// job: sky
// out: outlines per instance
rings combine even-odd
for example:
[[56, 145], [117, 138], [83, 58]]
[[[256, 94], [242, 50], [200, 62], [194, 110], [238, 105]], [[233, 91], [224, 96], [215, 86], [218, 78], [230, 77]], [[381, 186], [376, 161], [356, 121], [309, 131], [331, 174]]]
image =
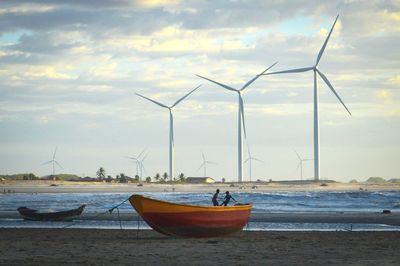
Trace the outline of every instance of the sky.
[[[146, 148], [145, 176], [168, 172], [169, 111], [134, 95], [139, 92], [168, 106], [202, 83], [200, 88], [174, 108], [175, 158], [175, 174], [183, 173], [187, 176], [202, 176], [202, 151], [207, 160], [218, 163], [207, 168], [207, 175], [218, 180], [237, 181], [237, 94], [195, 76], [199, 74], [237, 88], [277, 61], [272, 71], [313, 66], [336, 16], [340, 16], [319, 65], [351, 112], [351, 117], [322, 80], [318, 80], [320, 96], [320, 149], [322, 178], [340, 181], [365, 180], [373, 175], [388, 178], [400, 178], [400, 50], [400, 2], [344, 0], [334, 1], [287, 0], [233, 1], [132, 1], [128, 0], [32, 1], [3, 0], [0, 9], [0, 174], [31, 172], [39, 176], [51, 174], [53, 167], [41, 163], [51, 160], [57, 146], [56, 158], [64, 169], [56, 168], [56, 173], [70, 173], [82, 176], [94, 176], [99, 167], [104, 167], [107, 175], [125, 174], [133, 177], [136, 173], [136, 165], [125, 156], [136, 156]], [[243, 95], [247, 135], [244, 158], [248, 158], [247, 147], [251, 148], [252, 156], [264, 162], [253, 162], [252, 179], [292, 180], [300, 178], [296, 151], [305, 159], [313, 159], [313, 73], [307, 73], [263, 76], [246, 89]], [[303, 163], [304, 179], [313, 179], [313, 162]], [[244, 181], [249, 181], [249, 168], [244, 164]]]

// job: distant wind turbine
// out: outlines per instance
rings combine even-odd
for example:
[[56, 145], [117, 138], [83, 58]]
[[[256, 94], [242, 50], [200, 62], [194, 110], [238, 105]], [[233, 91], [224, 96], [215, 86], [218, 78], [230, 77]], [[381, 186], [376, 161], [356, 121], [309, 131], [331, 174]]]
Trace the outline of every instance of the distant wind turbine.
[[173, 125], [173, 114], [172, 112], [173, 108], [187, 97], [201, 86], [201, 84], [194, 89], [176, 101], [173, 105], [169, 106], [168, 106], [137, 93], [135, 94], [143, 98], [160, 106], [169, 110], [170, 124], [169, 145], [169, 174], [171, 182], [173, 180], [174, 172], [174, 146]]
[[207, 164], [210, 164], [217, 165], [217, 163], [211, 161], [207, 161], [203, 152], [202, 151], [202, 155], [203, 161], [199, 168], [198, 169], [199, 171], [202, 167], [204, 171], [204, 177], [207, 177]]
[[248, 152], [248, 157], [244, 162], [244, 164], [248, 162], [249, 162], [249, 180], [251, 183], [252, 179], [252, 160], [257, 161], [263, 163], [264, 163], [263, 161], [258, 159], [254, 157], [252, 157], [250, 150], [249, 144], [248, 146], [247, 144]]
[[296, 153], [296, 154], [299, 160], [299, 162], [296, 170], [300, 168], [300, 180], [303, 180], [303, 162], [307, 161], [311, 161], [314, 159], [302, 159], [299, 154], [298, 154], [296, 150], [293, 151]]
[[143, 163], [146, 158], [147, 158], [148, 154], [147, 152], [140, 161], [139, 159], [140, 169], [140, 177], [139, 181], [142, 181], [143, 173], [143, 171], [147, 171], [146, 170]]
[[56, 158], [57, 147], [56, 147], [54, 152], [53, 155], [52, 160], [42, 163], [41, 165], [46, 165], [52, 163], [52, 174], [54, 177], [55, 173], [55, 165], [59, 166], [62, 169], [64, 169], [55, 158]]
[[238, 182], [242, 182], [243, 180], [243, 157], [242, 152], [243, 148], [242, 131], [242, 127], [243, 125], [243, 130], [245, 138], [246, 138], [246, 131], [244, 117], [244, 107], [243, 100], [241, 94], [244, 90], [262, 75], [271, 68], [278, 63], [276, 62], [265, 70], [259, 74], [257, 75], [246, 83], [240, 89], [236, 89], [227, 85], [218, 82], [202, 76], [198, 75], [197, 76], [203, 79], [207, 80], [220, 86], [228, 90], [238, 93], [238, 149]]
[[350, 115], [351, 113], [337, 93], [328, 79], [317, 67], [325, 49], [335, 25], [338, 19], [339, 15], [338, 14], [331, 29], [321, 49], [318, 54], [316, 62], [314, 66], [302, 68], [288, 70], [275, 72], [264, 74], [265, 75], [279, 74], [288, 73], [297, 73], [304, 72], [312, 70], [314, 73], [314, 177], [315, 181], [320, 180], [320, 154], [319, 149], [320, 151], [319, 134], [319, 101], [317, 81], [317, 74], [319, 75], [331, 90], [336, 97]]
[[127, 158], [135, 162], [136, 166], [136, 175], [139, 175], [140, 162], [139, 159], [146, 150], [145, 148], [143, 151], [142, 149], [142, 153], [141, 151], [138, 156], [135, 157], [131, 156], [125, 156], [125, 158]]

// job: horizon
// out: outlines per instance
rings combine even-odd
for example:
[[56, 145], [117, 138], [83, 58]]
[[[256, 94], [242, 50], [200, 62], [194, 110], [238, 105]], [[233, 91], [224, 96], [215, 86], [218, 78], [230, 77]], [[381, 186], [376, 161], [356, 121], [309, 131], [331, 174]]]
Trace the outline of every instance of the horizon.
[[[169, 124], [167, 112], [135, 95], [139, 93], [168, 106], [197, 86], [203, 85], [174, 109], [175, 175], [202, 176], [202, 152], [207, 160], [218, 164], [207, 166], [207, 175], [220, 180], [224, 178], [229, 182], [237, 182], [237, 96], [195, 75], [201, 75], [237, 89], [278, 60], [270, 72], [305, 67], [313, 65], [336, 16], [340, 15], [319, 66], [354, 116], [350, 117], [323, 81], [319, 77], [321, 178], [342, 182], [366, 180], [370, 177], [399, 178], [398, 154], [400, 150], [399, 55], [396, 43], [400, 42], [400, 4], [392, 3], [333, 1], [329, 3], [248, 1], [207, 3], [202, 1], [144, 1], [84, 2], [68, 5], [43, 1], [13, 1], [5, 0], [0, 11], [0, 85], [0, 170], [1, 174], [28, 173], [43, 176], [52, 174], [52, 165], [40, 165], [50, 160], [57, 146], [56, 159], [65, 169], [56, 168], [55, 174], [63, 171], [81, 176], [94, 176], [101, 166], [113, 177], [121, 173], [134, 177], [137, 167], [124, 156], [136, 157], [146, 148], [148, 155], [144, 163], [146, 171], [143, 176], [168, 173], [168, 143]], [[313, 158], [313, 73], [298, 74], [262, 76], [243, 93], [247, 138], [244, 142], [244, 160], [248, 158], [246, 142], [250, 145], [252, 156], [265, 162], [252, 164], [252, 180], [262, 179], [280, 181], [301, 179], [295, 149], [303, 159]], [[303, 180], [314, 178], [313, 161], [303, 163]], [[249, 181], [248, 164], [244, 164], [244, 182]]]

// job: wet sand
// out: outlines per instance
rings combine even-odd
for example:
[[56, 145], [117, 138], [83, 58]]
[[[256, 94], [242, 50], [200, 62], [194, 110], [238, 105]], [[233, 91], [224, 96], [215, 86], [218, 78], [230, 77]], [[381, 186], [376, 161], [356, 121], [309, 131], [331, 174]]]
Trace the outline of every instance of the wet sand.
[[397, 265], [400, 260], [400, 232], [257, 232], [245, 231], [229, 237], [202, 239], [184, 239], [167, 237], [150, 230], [140, 231], [137, 237], [137, 230], [57, 229], [0, 229], [0, 265], [144, 265]]

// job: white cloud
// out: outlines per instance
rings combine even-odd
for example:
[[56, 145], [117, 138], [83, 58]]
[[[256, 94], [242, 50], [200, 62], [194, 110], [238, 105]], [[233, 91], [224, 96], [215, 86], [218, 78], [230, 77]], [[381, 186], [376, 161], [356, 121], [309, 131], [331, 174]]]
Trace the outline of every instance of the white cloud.
[[[234, 1], [228, 5], [222, 1], [161, 1], [79, 1], [72, 5], [21, 2], [5, 1], [0, 10], [0, 30], [11, 34], [0, 39], [0, 126], [7, 129], [0, 135], [17, 143], [25, 138], [22, 128], [30, 125], [33, 131], [30, 145], [41, 143], [51, 144], [40, 137], [43, 130], [57, 132], [59, 137], [80, 139], [96, 131], [104, 131], [125, 144], [117, 147], [110, 144], [106, 147], [116, 153], [127, 146], [141, 146], [143, 142], [154, 143], [154, 149], [163, 150], [164, 146], [152, 137], [160, 132], [164, 133], [168, 118], [165, 111], [135, 96], [135, 91], [170, 105], [188, 91], [202, 83], [202, 87], [175, 110], [176, 131], [182, 141], [187, 141], [184, 149], [191, 152], [198, 146], [218, 146], [217, 159], [233, 151], [237, 118], [237, 95], [195, 76], [199, 74], [237, 88], [276, 61], [275, 71], [313, 65], [338, 9], [340, 15], [319, 67], [327, 76], [354, 115], [351, 119], [326, 85], [319, 78], [321, 125], [340, 131], [358, 125], [367, 132], [373, 119], [377, 135], [387, 134], [387, 139], [394, 140], [400, 134], [399, 128], [393, 126], [400, 116], [398, 87], [400, 58], [396, 44], [400, 42], [398, 2], [355, 1], [312, 2], [308, 1], [254, 1], [250, 4], [245, 1]], [[280, 147], [274, 152], [281, 153], [291, 145], [290, 139], [302, 140], [311, 150], [313, 102], [313, 72], [303, 74], [264, 76], [243, 92], [249, 136], [267, 153], [269, 146]], [[361, 143], [353, 150], [360, 150], [369, 140], [350, 131], [346, 136], [337, 135], [339, 145], [351, 139]], [[231, 169], [218, 171], [218, 175], [234, 177], [236, 172]], [[93, 142], [101, 142], [104, 135], [98, 134], [93, 137]], [[159, 169], [165, 166], [150, 163], [149, 168]], [[19, 40], [7, 40], [14, 32]], [[164, 162], [165, 158], [155, 156], [155, 161]], [[388, 130], [387, 120], [395, 121]], [[280, 176], [278, 167], [271, 175]], [[196, 138], [199, 142], [193, 143], [190, 138]], [[369, 156], [360, 151], [358, 156]], [[285, 162], [274, 162], [283, 167]], [[5, 155], [12, 151], [2, 150]], [[346, 150], [345, 144], [339, 148]]]

